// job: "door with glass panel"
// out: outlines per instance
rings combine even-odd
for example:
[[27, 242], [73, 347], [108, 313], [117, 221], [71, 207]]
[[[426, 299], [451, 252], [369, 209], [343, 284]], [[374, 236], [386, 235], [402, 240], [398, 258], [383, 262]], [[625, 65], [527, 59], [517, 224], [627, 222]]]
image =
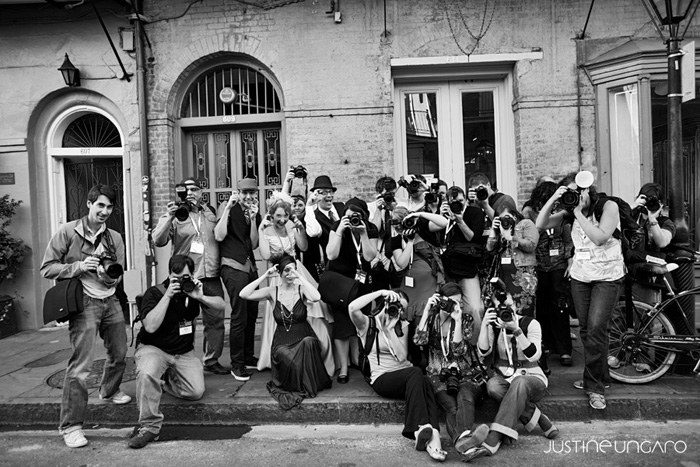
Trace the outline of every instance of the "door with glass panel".
[[422, 174], [441, 178], [450, 185], [454, 184], [465, 187], [470, 176], [477, 172], [485, 173], [494, 185], [507, 192], [516, 193], [513, 124], [513, 115], [507, 101], [505, 81], [499, 80], [490, 81], [449, 81], [426, 86], [412, 85], [397, 88], [398, 115], [397, 132], [399, 141], [397, 145], [397, 165], [399, 174]]
[[281, 188], [283, 177], [280, 150], [280, 128], [252, 128], [250, 129], [223, 129], [215, 131], [197, 131], [186, 134], [186, 155], [184, 159], [184, 173], [193, 175], [203, 191], [203, 199], [216, 208], [219, 204], [226, 202], [232, 190], [236, 188], [237, 181], [242, 178], [255, 178], [260, 188], [260, 200], [268, 198], [273, 190]]

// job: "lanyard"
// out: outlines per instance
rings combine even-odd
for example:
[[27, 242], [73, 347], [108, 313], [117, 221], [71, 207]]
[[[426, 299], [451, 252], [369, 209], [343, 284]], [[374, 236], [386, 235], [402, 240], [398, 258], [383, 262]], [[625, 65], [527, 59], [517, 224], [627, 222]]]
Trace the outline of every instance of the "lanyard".
[[507, 357], [508, 357], [509, 365], [512, 369], [514, 367], [513, 358], [513, 354], [514, 350], [511, 346], [509, 342], [505, 331], [501, 332], [500, 331], [500, 336], [498, 336], [503, 338], [504, 346]]
[[444, 361], [448, 361], [448, 357], [450, 350], [449, 345], [449, 341], [452, 333], [452, 329], [454, 325], [454, 320], [450, 324], [450, 330], [445, 337], [444, 332], [444, 325], [450, 317], [448, 317], [440, 326], [440, 339], [441, 347], [443, 354]]
[[350, 235], [353, 241], [353, 243], [356, 249], [357, 254], [358, 266], [359, 269], [362, 269], [362, 265], [361, 256], [360, 251], [361, 253], [361, 241], [355, 240], [355, 237], [353, 232], [351, 230]]
[[197, 237], [201, 237], [201, 228], [200, 230], [201, 222], [201, 211], [198, 211], [195, 215], [196, 218], [197, 216], [197, 221], [196, 223], [193, 216], [189, 216], [189, 217], [191, 221]]
[[399, 359], [392, 345], [389, 337], [386, 333], [386, 332], [382, 326], [379, 326], [380, 331], [386, 342], [389, 350], [391, 354], [397, 362]]

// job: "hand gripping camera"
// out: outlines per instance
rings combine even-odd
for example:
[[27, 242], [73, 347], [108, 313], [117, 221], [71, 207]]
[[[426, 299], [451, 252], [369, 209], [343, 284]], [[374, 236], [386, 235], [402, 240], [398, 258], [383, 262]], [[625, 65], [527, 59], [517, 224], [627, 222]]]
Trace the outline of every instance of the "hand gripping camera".
[[436, 305], [438, 310], [444, 310], [448, 314], [452, 313], [456, 304], [453, 300], [443, 296], [440, 296], [437, 300]]
[[307, 170], [302, 165], [299, 165], [295, 166], [291, 166], [289, 169], [293, 171], [295, 178], [307, 178], [308, 174]]
[[446, 391], [449, 395], [454, 396], [458, 394], [459, 390], [459, 383], [462, 375], [457, 363], [452, 363], [447, 367], [442, 369], [439, 375], [439, 380], [445, 383], [446, 387]]
[[187, 220], [189, 217], [190, 208], [191, 204], [187, 200], [187, 188], [185, 184], [177, 184], [175, 188], [179, 201], [176, 201], [177, 210], [175, 212], [175, 216], [180, 222]]
[[189, 294], [195, 290], [196, 286], [193, 280], [190, 275], [182, 275], [177, 281], [180, 285], [182, 292]]
[[506, 216], [499, 216], [501, 229], [510, 230], [515, 224], [515, 219], [508, 215], [504, 215]]
[[421, 184], [420, 180], [414, 179], [410, 182], [406, 181], [404, 177], [402, 177], [397, 181], [398, 185], [406, 189], [409, 194], [414, 194], [420, 190]]
[[360, 213], [354, 212], [350, 214], [348, 218], [351, 226], [354, 227], [358, 227], [363, 224], [362, 223], [362, 216]]
[[400, 302], [396, 301], [391, 301], [387, 303], [387, 305], [385, 313], [391, 318], [395, 318], [399, 316], [401, 312], [401, 306]]
[[101, 254], [95, 256], [100, 260], [100, 264], [103, 268], [108, 277], [115, 280], [122, 276], [124, 272], [123, 267], [117, 262], [117, 258], [113, 253], [109, 252], [104, 252]]
[[513, 321], [514, 318], [512, 309], [505, 303], [507, 296], [505, 283], [499, 277], [495, 277], [489, 280], [492, 285], [493, 289], [492, 297], [497, 303], [496, 309], [497, 317], [502, 320], [500, 321], [507, 322]]

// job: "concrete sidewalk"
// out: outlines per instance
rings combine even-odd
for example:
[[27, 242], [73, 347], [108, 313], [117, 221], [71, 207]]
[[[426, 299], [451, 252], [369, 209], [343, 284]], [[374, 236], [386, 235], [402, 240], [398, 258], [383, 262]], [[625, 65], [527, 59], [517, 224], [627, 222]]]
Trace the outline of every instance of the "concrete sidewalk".
[[[350, 383], [342, 385], [335, 382], [330, 390], [322, 391], [315, 399], [306, 399], [299, 409], [281, 410], [264, 387], [271, 376], [269, 370], [255, 373], [249, 382], [240, 383], [230, 376], [205, 374], [206, 393], [199, 402], [186, 402], [164, 395], [161, 405], [167, 424], [335, 424], [401, 423], [403, 419], [403, 402], [384, 399], [376, 395], [356, 370], [350, 370]], [[25, 331], [0, 340], [0, 425], [58, 425], [61, 396], [62, 375], [71, 354], [67, 327], [47, 327], [37, 331]], [[575, 343], [573, 368], [560, 367], [557, 357], [550, 359], [551, 376], [548, 396], [537, 405], [554, 421], [583, 421], [593, 419], [622, 420], [659, 420], [696, 418], [700, 411], [700, 381], [694, 377], [669, 374], [657, 381], [646, 385], [615, 384], [607, 391], [608, 409], [603, 411], [595, 411], [589, 407], [587, 398], [583, 392], [572, 387], [572, 382], [582, 377], [582, 354], [578, 339]], [[97, 392], [100, 376], [99, 367], [105, 357], [102, 341], [98, 339], [96, 347], [96, 363], [89, 379], [90, 395], [86, 427], [98, 425], [133, 425], [137, 423], [138, 415], [135, 401], [122, 407], [100, 401]], [[132, 346], [128, 354], [128, 363], [122, 389], [133, 397], [135, 390], [135, 372]], [[489, 422], [495, 414], [496, 404], [486, 399], [477, 410], [477, 421]], [[196, 352], [201, 355], [201, 324], [196, 335]], [[229, 363], [227, 346], [220, 361], [225, 366]]]

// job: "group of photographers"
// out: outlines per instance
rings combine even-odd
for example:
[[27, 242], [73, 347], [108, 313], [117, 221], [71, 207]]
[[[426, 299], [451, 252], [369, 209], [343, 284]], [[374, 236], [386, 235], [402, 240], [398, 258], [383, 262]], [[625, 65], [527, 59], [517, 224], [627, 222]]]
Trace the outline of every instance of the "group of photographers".
[[[239, 180], [236, 192], [216, 211], [203, 202], [201, 189], [192, 177], [178, 184], [179, 201], [170, 202], [153, 233], [157, 247], [173, 242], [167, 280], [145, 292], [139, 312], [143, 325], [138, 337], [136, 355], [139, 422], [128, 444], [138, 449], [157, 439], [164, 418], [158, 407], [163, 390], [177, 397], [196, 400], [204, 393], [203, 372], [230, 374], [239, 382], [250, 379], [250, 369], [270, 366], [269, 358], [259, 363], [253, 352], [257, 298], [285, 304], [273, 316], [290, 332], [284, 319], [298, 297], [303, 308], [294, 324], [313, 317], [324, 320], [324, 327], [304, 328], [304, 342], [314, 338], [314, 371], [334, 360], [338, 383], [347, 383], [355, 346], [368, 348], [369, 382], [379, 395], [407, 400], [403, 434], [437, 461], [446, 458], [440, 443], [437, 407], [445, 413], [449, 438], [465, 461], [496, 453], [502, 442], [516, 438], [519, 421], [529, 430], [539, 426], [547, 438], [557, 437], [558, 431], [536, 405], [547, 389], [547, 376], [539, 364], [544, 348], [560, 355], [562, 365], [571, 365], [571, 343], [566, 298], [571, 294], [580, 323], [585, 363], [584, 379], [576, 386], [588, 392], [592, 408], [605, 409], [604, 389], [609, 381], [606, 324], [620, 292], [624, 268], [619, 241], [612, 234], [619, 220], [616, 203], [608, 202], [595, 214], [597, 194], [586, 176], [540, 181], [521, 214], [511, 196], [494, 190], [485, 174], [472, 174], [467, 189], [413, 175], [397, 181], [385, 176], [377, 180], [375, 201], [368, 203], [355, 197], [342, 204], [333, 199], [337, 189], [327, 175], [317, 176], [308, 193], [293, 192], [291, 185], [308, 174], [302, 167], [291, 167], [282, 190], [292, 196], [270, 203], [268, 216], [261, 216], [256, 179]], [[132, 398], [119, 389], [124, 370], [127, 345], [119, 294], [125, 252], [121, 236], [104, 225], [114, 209], [115, 192], [100, 184], [88, 192], [88, 215], [61, 227], [48, 244], [41, 271], [48, 279], [80, 278], [84, 293], [84, 312], [69, 320], [70, 338], [74, 353], [67, 368], [59, 429], [68, 447], [87, 445], [82, 429], [87, 403], [87, 381], [98, 331], [108, 352], [99, 397], [115, 404], [127, 404]], [[673, 224], [662, 216], [661, 186], [646, 184], [632, 207], [647, 232], [648, 248], [664, 248], [673, 237]], [[297, 287], [317, 287], [326, 270], [354, 280], [360, 292], [352, 303], [323, 305], [325, 311], [310, 311], [315, 294]], [[253, 252], [263, 235], [267, 256], [274, 262], [286, 257], [285, 281], [275, 288], [254, 293], [259, 283]], [[485, 393], [501, 403], [493, 424], [474, 427], [474, 405]], [[230, 371], [218, 362], [224, 348], [224, 286], [230, 298]], [[201, 310], [204, 329], [204, 357], [194, 357], [194, 323]], [[491, 354], [495, 373], [490, 379], [482, 361]], [[324, 375], [318, 375], [318, 390], [331, 384]], [[404, 200], [396, 199], [400, 186], [409, 194]], [[332, 356], [320, 333], [333, 342]], [[290, 291], [290, 298], [278, 297], [279, 290]]]

